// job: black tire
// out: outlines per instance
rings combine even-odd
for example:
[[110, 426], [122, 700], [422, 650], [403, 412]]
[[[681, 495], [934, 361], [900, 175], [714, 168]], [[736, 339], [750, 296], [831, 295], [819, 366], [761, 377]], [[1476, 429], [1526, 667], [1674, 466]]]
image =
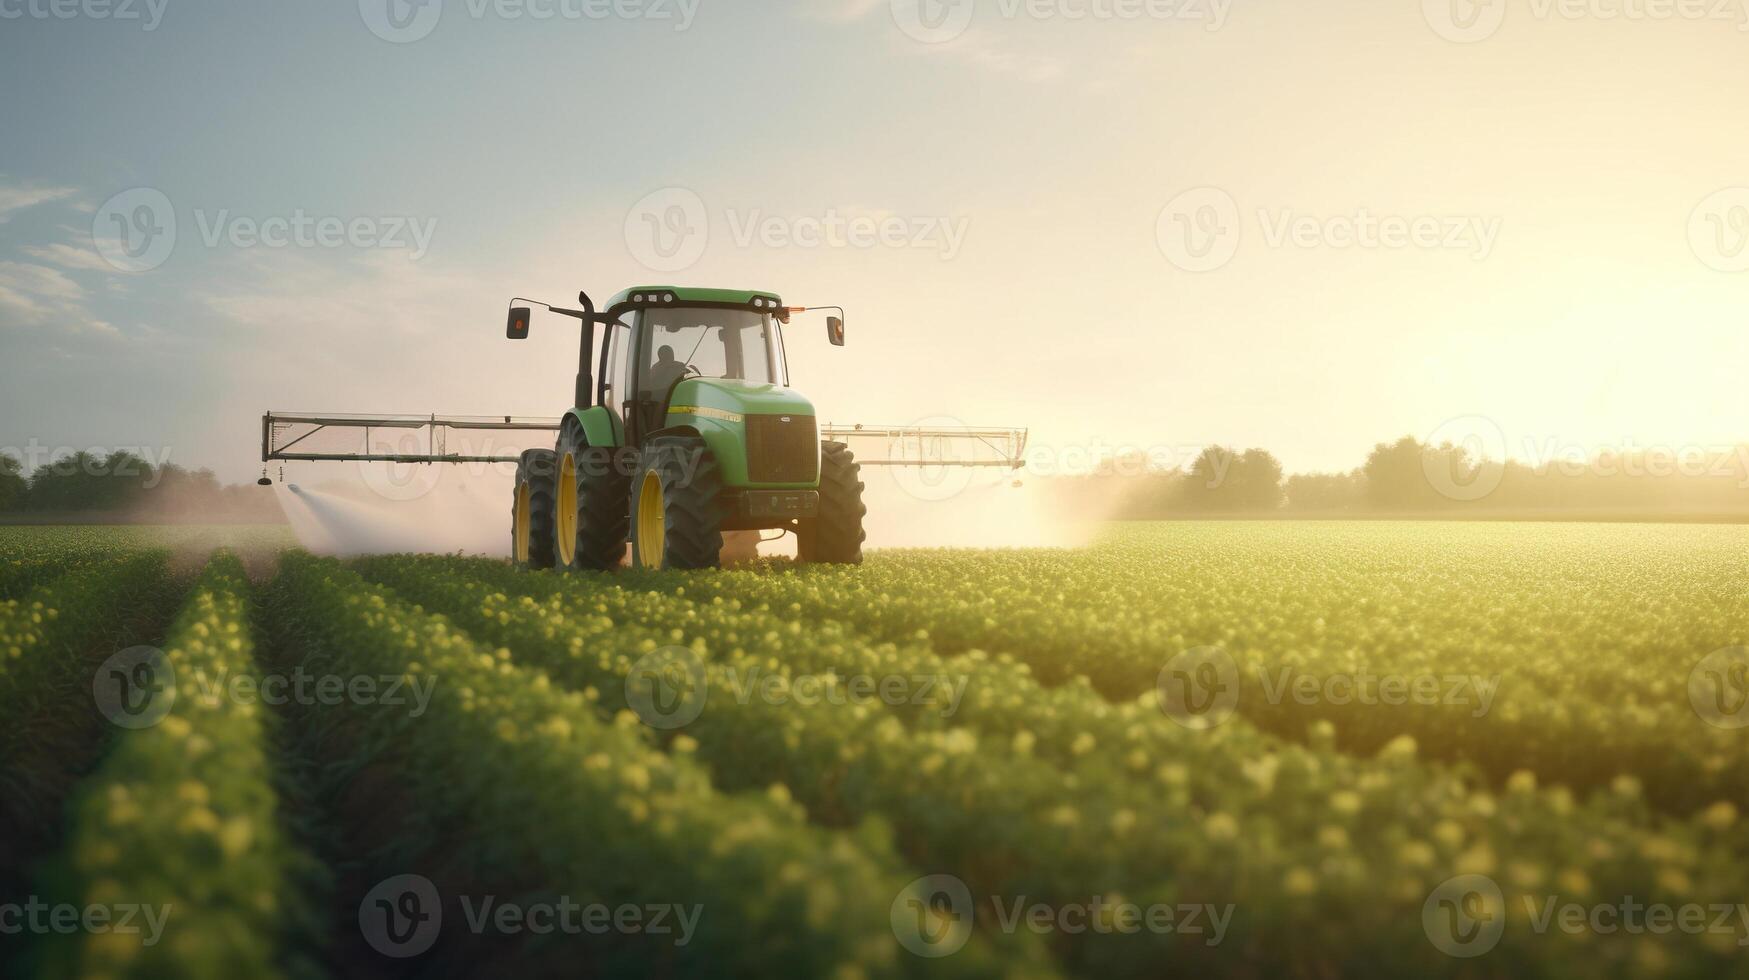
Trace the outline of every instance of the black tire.
[[[555, 454], [550, 450], [535, 449], [525, 451], [519, 460], [512, 506], [511, 551], [513, 563], [520, 568], [534, 570], [554, 567], [553, 528], [555, 521]], [[518, 540], [519, 509], [525, 488], [528, 494], [529, 513], [526, 544]]]
[[799, 521], [797, 530], [798, 560], [804, 562], [834, 564], [860, 564], [862, 560], [862, 545], [867, 536], [862, 523], [867, 511], [862, 496], [865, 485], [860, 479], [860, 467], [846, 444], [835, 442], [822, 442], [818, 512], [816, 517]]
[[[716, 459], [701, 438], [693, 436], [665, 436], [652, 439], [643, 447], [636, 476], [631, 480], [628, 500], [632, 521], [633, 566], [638, 568], [701, 569], [718, 568], [724, 541], [721, 526], [725, 516], [722, 493], [722, 475]], [[654, 480], [660, 486], [661, 545], [659, 554], [647, 554], [641, 500], [648, 480]]]
[[618, 567], [624, 558], [629, 530], [629, 512], [627, 508], [630, 466], [624, 460], [625, 450], [608, 447], [590, 447], [579, 425], [568, 422], [561, 431], [556, 452], [556, 475], [566, 473], [565, 458], [570, 457], [575, 490], [575, 533], [569, 547], [557, 538], [561, 528], [556, 520], [553, 530], [555, 564], [566, 570], [610, 570]]

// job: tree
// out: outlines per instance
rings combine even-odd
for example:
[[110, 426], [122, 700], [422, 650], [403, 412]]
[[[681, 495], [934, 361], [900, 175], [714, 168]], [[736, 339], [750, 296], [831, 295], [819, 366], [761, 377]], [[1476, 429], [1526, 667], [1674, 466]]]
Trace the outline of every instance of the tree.
[[1239, 454], [1228, 447], [1212, 446], [1203, 450], [1192, 464], [1186, 478], [1179, 486], [1179, 502], [1185, 510], [1219, 512], [1267, 512], [1276, 510], [1281, 505], [1283, 470], [1278, 460], [1266, 450], [1253, 448]]
[[1367, 502], [1367, 481], [1363, 472], [1358, 469], [1347, 473], [1329, 474], [1297, 474], [1287, 479], [1285, 489], [1288, 508], [1295, 511], [1312, 512], [1350, 512], [1363, 509]]
[[22, 508], [28, 488], [28, 483], [22, 474], [22, 463], [15, 457], [0, 453], [0, 511], [10, 511]]

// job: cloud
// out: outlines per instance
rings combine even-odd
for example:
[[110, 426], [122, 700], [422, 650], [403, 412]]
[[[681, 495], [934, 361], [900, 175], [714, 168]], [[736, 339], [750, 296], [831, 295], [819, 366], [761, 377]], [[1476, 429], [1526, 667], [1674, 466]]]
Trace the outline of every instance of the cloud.
[[40, 204], [71, 197], [77, 193], [77, 189], [62, 187], [48, 187], [5, 183], [0, 174], [0, 224], [6, 223], [14, 212]]
[[112, 266], [93, 250], [57, 243], [46, 246], [26, 245], [22, 250], [31, 257], [70, 269], [94, 270], [108, 272], [115, 271]]
[[60, 270], [34, 264], [0, 260], [0, 326], [55, 326], [74, 334], [90, 334], [119, 337], [120, 333], [114, 326], [99, 318], [86, 307], [86, 291]]
[[875, 9], [889, 5], [890, 0], [803, 0], [794, 7], [796, 15], [806, 19], [845, 21], [852, 21], [860, 19]]

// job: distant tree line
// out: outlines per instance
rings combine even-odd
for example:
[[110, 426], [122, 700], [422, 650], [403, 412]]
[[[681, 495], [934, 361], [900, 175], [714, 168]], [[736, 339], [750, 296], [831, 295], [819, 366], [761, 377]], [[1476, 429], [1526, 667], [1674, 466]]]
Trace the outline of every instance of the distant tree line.
[[118, 451], [100, 455], [83, 451], [48, 462], [27, 473], [18, 458], [0, 452], [0, 514], [45, 517], [52, 515], [99, 515], [141, 522], [280, 523], [285, 519], [272, 492], [256, 486], [223, 485], [210, 469], [190, 470], [168, 463], [158, 466], [131, 452]]
[[1399, 515], [1495, 517], [1578, 515], [1605, 518], [1680, 516], [1749, 519], [1749, 449], [1623, 452], [1603, 453], [1584, 458], [1566, 457], [1539, 466], [1482, 459], [1459, 445], [1428, 445], [1409, 437], [1375, 446], [1362, 466], [1347, 472], [1286, 475], [1274, 455], [1263, 449], [1206, 448], [1189, 466], [1166, 470], [1141, 468], [1135, 460], [1112, 460], [1092, 474], [1053, 481], [1074, 502], [1099, 501], [1105, 512], [1121, 518], [1149, 519], [1175, 516], [1270, 515], [1290, 516]]

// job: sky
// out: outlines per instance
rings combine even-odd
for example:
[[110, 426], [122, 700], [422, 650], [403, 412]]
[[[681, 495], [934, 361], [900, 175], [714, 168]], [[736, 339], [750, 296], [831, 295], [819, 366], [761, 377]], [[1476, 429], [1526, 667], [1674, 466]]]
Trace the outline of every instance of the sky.
[[1205, 443], [1270, 449], [1293, 471], [1349, 469], [1385, 439], [1471, 437], [1519, 459], [1559, 451], [1749, 443], [1749, 125], [1749, 11], [1740, 0], [838, 0], [334, 0], [0, 0], [0, 269], [0, 452], [132, 447], [236, 481], [257, 476], [262, 411], [559, 415], [575, 371], [575, 324], [539, 317], [530, 342], [504, 341], [504, 307], [512, 295], [562, 302], [649, 282], [777, 290], [789, 303], [846, 307], [849, 346], [829, 347], [821, 321], [801, 319], [786, 333], [792, 379], [826, 421], [901, 424], [925, 419], [1028, 428], [1041, 469], [1073, 470], [1084, 459], [1125, 447], [1184, 463]]

